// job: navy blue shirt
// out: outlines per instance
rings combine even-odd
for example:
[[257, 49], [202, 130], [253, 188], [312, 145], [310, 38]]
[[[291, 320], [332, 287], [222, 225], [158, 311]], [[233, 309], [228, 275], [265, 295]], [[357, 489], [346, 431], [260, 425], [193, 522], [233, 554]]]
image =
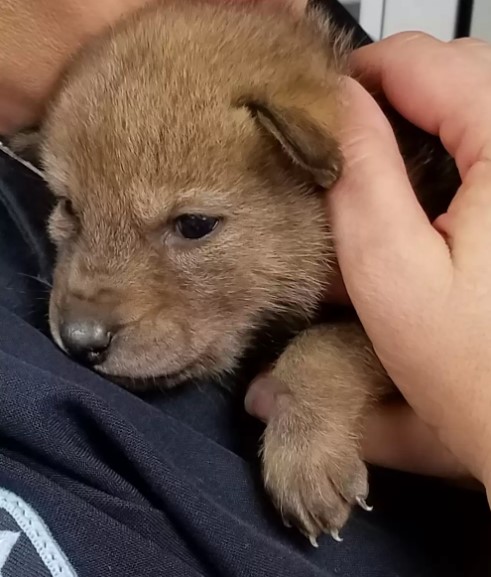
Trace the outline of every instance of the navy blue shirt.
[[[371, 471], [373, 514], [357, 510], [344, 531], [342, 544], [324, 536], [317, 551], [293, 530], [286, 529], [262, 489], [256, 453], [261, 427], [244, 414], [241, 391], [229, 392], [205, 382], [177, 391], [137, 397], [71, 361], [51, 341], [46, 321], [52, 251], [43, 228], [51, 200], [39, 179], [5, 156], [0, 154], [0, 573], [2, 577], [161, 577], [330, 576], [369, 577], [479, 576], [491, 574], [489, 512], [483, 495], [462, 492], [439, 483], [384, 471]], [[327, 1], [336, 16], [349, 26], [355, 25], [339, 5]], [[358, 29], [360, 43], [369, 41]]]

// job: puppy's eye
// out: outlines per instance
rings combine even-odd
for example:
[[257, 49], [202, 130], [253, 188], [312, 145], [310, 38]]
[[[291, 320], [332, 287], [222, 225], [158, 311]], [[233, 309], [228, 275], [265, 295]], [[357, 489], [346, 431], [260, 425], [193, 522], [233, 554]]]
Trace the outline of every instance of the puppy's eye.
[[76, 218], [76, 212], [73, 205], [72, 201], [66, 198], [62, 198], [59, 202], [60, 207], [64, 214], [69, 217], [72, 218]]
[[200, 239], [210, 234], [217, 226], [220, 220], [219, 218], [196, 214], [185, 214], [178, 217], [175, 221], [175, 229], [184, 238], [192, 240]]

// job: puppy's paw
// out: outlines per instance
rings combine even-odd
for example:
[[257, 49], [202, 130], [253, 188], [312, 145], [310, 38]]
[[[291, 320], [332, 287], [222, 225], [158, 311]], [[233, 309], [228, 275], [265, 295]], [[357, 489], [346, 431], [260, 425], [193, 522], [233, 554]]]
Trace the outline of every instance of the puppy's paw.
[[295, 525], [316, 547], [318, 535], [328, 533], [337, 541], [342, 540], [339, 534], [349, 517], [352, 507], [357, 504], [366, 510], [371, 510], [366, 503], [368, 492], [367, 470], [357, 451], [356, 445], [346, 432], [333, 430], [320, 432], [315, 427], [311, 428], [309, 423], [283, 415], [278, 415], [276, 419], [270, 422], [265, 433], [263, 449], [263, 474], [266, 487], [287, 526]]

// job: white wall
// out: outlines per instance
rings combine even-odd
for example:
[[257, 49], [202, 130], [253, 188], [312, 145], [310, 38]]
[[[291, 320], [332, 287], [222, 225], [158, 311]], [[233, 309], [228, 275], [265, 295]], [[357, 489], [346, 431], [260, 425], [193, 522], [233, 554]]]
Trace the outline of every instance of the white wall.
[[458, 0], [386, 0], [385, 5], [385, 14], [382, 32], [383, 36], [406, 30], [418, 30], [426, 32], [442, 40], [451, 40], [454, 36], [458, 3]]
[[360, 10], [360, 24], [367, 34], [375, 40], [379, 40], [381, 38], [382, 32], [384, 9], [384, 5], [387, 0], [362, 0]]
[[477, 37], [486, 40], [491, 41], [491, 0], [474, 0], [474, 7], [472, 24], [471, 29], [471, 36]]
[[[360, 24], [372, 38], [376, 40], [397, 32], [411, 30], [418, 30], [426, 32], [445, 41], [451, 40], [455, 34], [458, 0], [340, 0], [344, 3], [360, 3]], [[470, 35], [491, 41], [491, 0], [474, 0], [474, 7]]]

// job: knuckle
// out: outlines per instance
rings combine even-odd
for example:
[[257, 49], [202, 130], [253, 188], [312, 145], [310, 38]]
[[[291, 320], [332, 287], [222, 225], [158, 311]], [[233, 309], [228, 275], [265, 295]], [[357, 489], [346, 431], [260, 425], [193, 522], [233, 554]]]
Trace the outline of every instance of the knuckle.
[[419, 44], [423, 43], [434, 42], [438, 42], [435, 38], [426, 32], [420, 31], [414, 30], [416, 31], [407, 31], [399, 32], [394, 34], [389, 37], [392, 41], [397, 42], [402, 44], [411, 43]]
[[464, 49], [471, 49], [480, 48], [478, 49], [486, 48], [491, 50], [491, 45], [484, 41], [477, 38], [467, 37], [463, 37], [461, 38], [457, 38], [450, 41], [451, 45]]

